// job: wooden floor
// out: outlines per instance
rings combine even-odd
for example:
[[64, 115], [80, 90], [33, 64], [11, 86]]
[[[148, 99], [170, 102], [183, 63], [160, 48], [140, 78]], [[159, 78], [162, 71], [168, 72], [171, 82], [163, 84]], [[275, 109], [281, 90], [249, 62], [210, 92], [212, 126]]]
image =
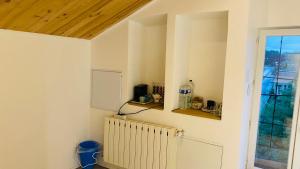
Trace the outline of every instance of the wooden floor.
[[[97, 165], [93, 168], [96, 169], [108, 169]], [[80, 169], [82, 168], [77, 168]]]

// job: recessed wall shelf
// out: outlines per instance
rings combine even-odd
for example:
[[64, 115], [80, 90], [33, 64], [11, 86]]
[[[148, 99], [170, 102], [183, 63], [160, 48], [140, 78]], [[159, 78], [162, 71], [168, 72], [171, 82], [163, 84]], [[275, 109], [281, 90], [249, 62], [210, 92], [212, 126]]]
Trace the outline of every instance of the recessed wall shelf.
[[[223, 102], [223, 94], [226, 56], [228, 27], [228, 11], [214, 11], [212, 12], [206, 12], [178, 15], [176, 17], [175, 46], [174, 67], [173, 76], [175, 80], [173, 80], [174, 89], [171, 94], [175, 96], [171, 106], [174, 108], [179, 108], [179, 95], [178, 91], [180, 86], [188, 82], [188, 80], [192, 80], [194, 85], [193, 96], [204, 97], [204, 104], [208, 100], [213, 100], [218, 103]], [[204, 112], [189, 109], [187, 110], [180, 110], [176, 109], [174, 112], [190, 115], [204, 117], [219, 120], [219, 118]]]
[[127, 104], [139, 107], [150, 108], [159, 110], [163, 110], [164, 106], [162, 103], [156, 103], [142, 104], [130, 102]]
[[[208, 100], [213, 100], [219, 103], [223, 101], [223, 91], [225, 64], [227, 45], [228, 23], [228, 11], [215, 11], [211, 12], [202, 12], [198, 13], [177, 15], [175, 22], [175, 38], [174, 55], [168, 56], [172, 62], [166, 62], [166, 51], [168, 30], [167, 26], [174, 26], [167, 23], [168, 16], [163, 14], [152, 16], [147, 16], [130, 20], [128, 26], [128, 58], [127, 91], [129, 99], [133, 99], [133, 89], [136, 84], [148, 84], [148, 93], [152, 93], [152, 87], [153, 83], [165, 84], [165, 68], [172, 68], [169, 72], [168, 77], [173, 76], [172, 81], [167, 82], [167, 94], [168, 98], [164, 100], [167, 108], [175, 109], [179, 107], [178, 100], [179, 95], [178, 91], [181, 85], [185, 84], [189, 79], [193, 80], [194, 86], [194, 96], [199, 96], [204, 97], [204, 103]], [[186, 110], [176, 109], [172, 112], [188, 115], [217, 120], [221, 120], [221, 118], [209, 113], [197, 110], [190, 109]], [[149, 108], [157, 105], [149, 104], [144, 105], [136, 103], [130, 103], [130, 105]], [[163, 110], [165, 106], [159, 105], [156, 109]], [[173, 64], [169, 67], [167, 64]]]
[[129, 33], [128, 66], [128, 86], [129, 99], [133, 99], [133, 89], [135, 85], [144, 84], [148, 84], [148, 93], [152, 94], [153, 85], [154, 83], [159, 86], [163, 86], [165, 83], [165, 71], [166, 49], [167, 22], [167, 15], [164, 14], [160, 15], [151, 16], [130, 20], [128, 29]]
[[205, 112], [200, 110], [190, 109], [175, 109], [171, 111], [173, 112], [181, 114], [195, 116], [205, 118], [216, 120], [221, 120], [221, 117], [213, 115], [212, 113]]

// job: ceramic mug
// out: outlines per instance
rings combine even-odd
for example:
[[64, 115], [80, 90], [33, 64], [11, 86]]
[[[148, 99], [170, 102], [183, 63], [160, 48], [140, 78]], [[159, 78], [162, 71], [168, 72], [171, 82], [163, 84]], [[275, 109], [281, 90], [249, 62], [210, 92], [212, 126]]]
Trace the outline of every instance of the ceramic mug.
[[153, 94], [152, 97], [153, 95], [154, 103], [159, 103], [159, 102], [161, 98], [162, 97], [158, 94]]
[[145, 96], [141, 96], [140, 95], [139, 100], [141, 103], [145, 103], [146, 101], [146, 97]]
[[212, 100], [208, 100], [207, 103], [207, 109], [210, 110], [214, 110], [216, 105], [216, 102]]

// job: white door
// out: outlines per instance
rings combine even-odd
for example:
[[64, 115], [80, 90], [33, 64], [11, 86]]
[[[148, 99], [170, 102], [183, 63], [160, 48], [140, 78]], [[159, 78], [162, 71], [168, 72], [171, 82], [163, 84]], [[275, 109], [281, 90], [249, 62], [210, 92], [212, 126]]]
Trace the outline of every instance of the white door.
[[259, 168], [266, 169], [300, 169], [300, 131], [297, 126], [298, 122], [300, 87], [299, 73], [300, 61], [300, 29], [279, 29], [275, 30], [261, 30], [259, 44], [259, 52], [257, 60], [257, 66], [252, 113], [252, 117], [250, 130], [249, 153], [247, 169]]

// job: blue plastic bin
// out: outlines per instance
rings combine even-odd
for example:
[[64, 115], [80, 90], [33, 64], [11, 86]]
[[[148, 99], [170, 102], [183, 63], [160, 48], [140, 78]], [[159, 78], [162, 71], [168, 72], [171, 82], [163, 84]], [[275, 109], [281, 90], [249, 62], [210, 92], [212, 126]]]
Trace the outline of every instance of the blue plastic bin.
[[78, 146], [78, 148], [77, 152], [80, 160], [80, 164], [83, 169], [94, 169], [94, 166], [97, 162], [97, 158], [99, 151], [99, 147], [100, 149], [99, 143], [98, 143], [94, 141], [83, 141], [85, 142], [81, 142]]

